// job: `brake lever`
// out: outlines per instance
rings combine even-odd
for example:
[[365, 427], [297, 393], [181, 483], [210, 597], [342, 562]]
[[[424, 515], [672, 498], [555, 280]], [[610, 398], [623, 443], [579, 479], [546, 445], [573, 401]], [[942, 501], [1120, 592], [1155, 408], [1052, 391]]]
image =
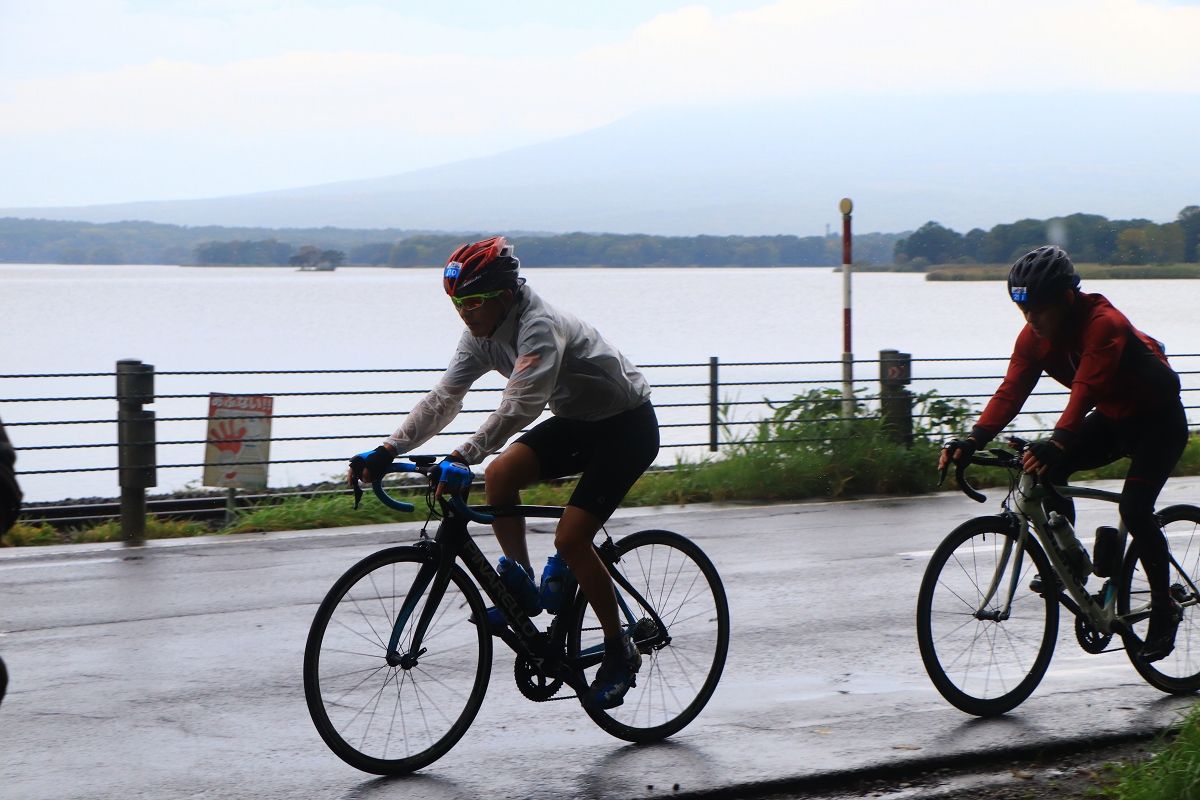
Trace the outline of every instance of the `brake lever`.
[[940, 470], [940, 477], [937, 485], [939, 488], [943, 485], [948, 473], [949, 467], [952, 462], [950, 450], [952, 445], [949, 443], [943, 446], [943, 451], [947, 455], [945, 465]]
[[1030, 444], [1028, 441], [1015, 436], [1011, 436], [1008, 438], [1009, 446], [1018, 452], [1018, 454], [1022, 453]]

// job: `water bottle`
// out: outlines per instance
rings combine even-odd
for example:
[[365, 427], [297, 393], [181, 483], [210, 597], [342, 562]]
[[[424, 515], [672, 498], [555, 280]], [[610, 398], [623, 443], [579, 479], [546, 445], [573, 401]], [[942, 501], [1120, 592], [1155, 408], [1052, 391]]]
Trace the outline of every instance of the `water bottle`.
[[1066, 557], [1068, 564], [1079, 571], [1078, 579], [1085, 582], [1087, 577], [1092, 571], [1092, 563], [1086, 551], [1076, 536], [1073, 527], [1068, 519], [1057, 512], [1051, 512], [1047, 521], [1047, 527], [1051, 532], [1059, 548]]
[[498, 564], [498, 573], [501, 580], [517, 601], [525, 613], [533, 616], [539, 613], [537, 591], [529, 574], [519, 563], [502, 556]]
[[541, 606], [551, 614], [557, 614], [561, 608], [564, 599], [566, 578], [570, 572], [565, 560], [556, 552], [548, 560], [542, 574], [541, 583]]

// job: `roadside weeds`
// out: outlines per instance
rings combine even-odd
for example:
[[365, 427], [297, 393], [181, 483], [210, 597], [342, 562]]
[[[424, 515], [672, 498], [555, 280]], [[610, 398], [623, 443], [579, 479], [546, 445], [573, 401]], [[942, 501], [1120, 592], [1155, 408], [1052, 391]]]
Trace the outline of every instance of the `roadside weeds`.
[[[675, 469], [643, 474], [622, 503], [626, 508], [710, 502], [782, 501], [818, 498], [843, 499], [869, 495], [922, 495], [938, 490], [936, 463], [942, 441], [953, 436], [973, 412], [963, 401], [952, 401], [930, 394], [917, 396], [920, 426], [910, 447], [893, 440], [880, 419], [841, 420], [841, 397], [837, 392], [812, 391], [776, 408], [772, 418], [758, 422], [757, 429], [740, 440], [731, 440], [718, 458], [676, 462]], [[146, 539], [177, 538], [214, 533], [222, 534], [302, 530], [424, 520], [428, 514], [423, 489], [404, 488], [393, 494], [418, 506], [413, 514], [389, 510], [368, 492], [357, 511], [348, 495], [338, 494], [264, 502], [236, 513], [231, 523], [216, 530], [206, 524], [183, 519], [146, 518]], [[120, 522], [110, 520], [77, 528], [58, 529], [45, 524], [20, 522], [0, 539], [0, 547], [18, 547], [122, 540]], [[576, 484], [574, 479], [538, 484], [521, 492], [524, 504], [566, 505]], [[1200, 434], [1193, 434], [1173, 475], [1200, 475]], [[1003, 470], [975, 468], [968, 477], [973, 486], [983, 488], [1006, 485], [1009, 477]], [[1075, 474], [1074, 480], [1123, 479], [1129, 461], [1123, 460], [1103, 468]], [[857, 412], [866, 416], [865, 405]]]

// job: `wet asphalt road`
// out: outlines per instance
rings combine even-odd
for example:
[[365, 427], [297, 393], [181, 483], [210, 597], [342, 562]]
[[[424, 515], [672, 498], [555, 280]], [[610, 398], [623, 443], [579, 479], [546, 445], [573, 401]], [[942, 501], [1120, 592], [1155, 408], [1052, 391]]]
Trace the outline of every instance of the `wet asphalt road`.
[[[345, 568], [382, 545], [415, 539], [415, 526], [400, 526], [170, 541], [134, 550], [102, 545], [0, 552], [0, 651], [10, 667], [10, 692], [0, 708], [0, 798], [363, 798], [626, 797], [687, 793], [1014, 745], [1028, 745], [1161, 726], [1187, 701], [1165, 696], [1141, 682], [1121, 652], [1090, 657], [1078, 648], [1064, 616], [1057, 653], [1042, 687], [1023, 706], [1001, 719], [977, 721], [952, 708], [932, 689], [920, 662], [913, 629], [916, 593], [929, 551], [958, 522], [986, 511], [960, 495], [790, 505], [622, 511], [609, 527], [615, 538], [650, 526], [676, 530], [699, 543], [720, 569], [729, 597], [732, 623], [730, 654], [721, 684], [705, 712], [683, 732], [658, 746], [631, 746], [599, 731], [572, 701], [533, 705], [512, 685], [512, 655], [500, 645], [487, 699], [471, 730], [448, 756], [412, 777], [382, 780], [353, 770], [328, 751], [308, 719], [300, 667], [307, 629], [320, 599]], [[1172, 480], [1161, 503], [1200, 502], [1200, 478]], [[1081, 504], [1081, 529], [1113, 521], [1101, 504]], [[548, 526], [534, 524], [530, 547], [537, 561], [552, 549]], [[499, 555], [493, 539], [476, 537], [490, 556]]]

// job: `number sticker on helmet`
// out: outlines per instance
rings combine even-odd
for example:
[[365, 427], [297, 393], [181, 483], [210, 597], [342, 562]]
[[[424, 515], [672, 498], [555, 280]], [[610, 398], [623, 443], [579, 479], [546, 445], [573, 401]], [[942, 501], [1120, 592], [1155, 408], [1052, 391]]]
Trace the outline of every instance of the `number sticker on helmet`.
[[1011, 296], [1013, 301], [1019, 303], [1026, 302], [1027, 292], [1027, 287], [1011, 287]]
[[451, 279], [457, 278], [462, 264], [458, 262], [451, 262], [446, 267], [444, 273], [444, 278]]

